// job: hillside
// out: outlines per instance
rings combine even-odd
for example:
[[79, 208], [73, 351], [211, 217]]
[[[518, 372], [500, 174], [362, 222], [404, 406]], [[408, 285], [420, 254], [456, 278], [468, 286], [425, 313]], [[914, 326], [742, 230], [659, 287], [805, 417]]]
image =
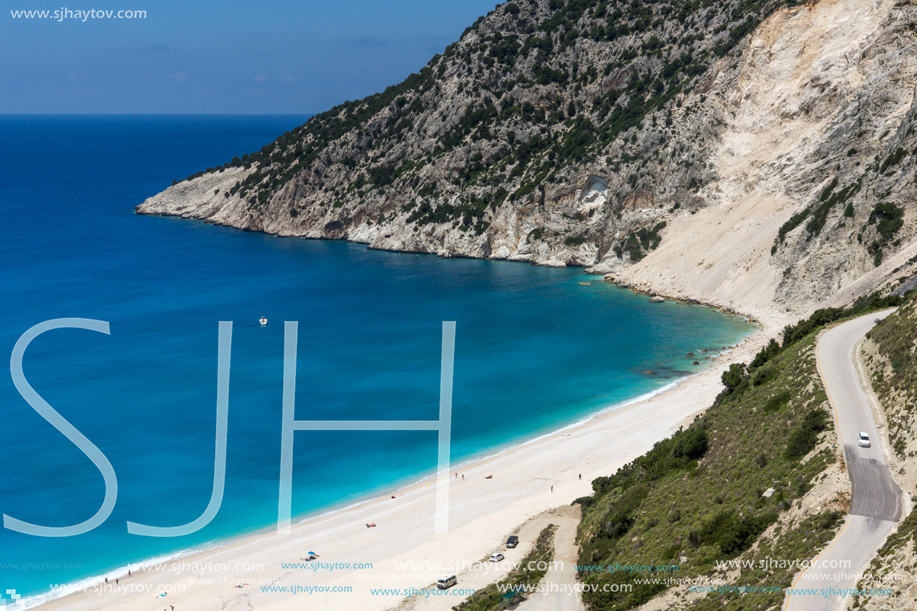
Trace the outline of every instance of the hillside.
[[[581, 581], [599, 589], [583, 593], [587, 608], [593, 611], [624, 611], [629, 609], [760, 610], [779, 608], [798, 568], [790, 562], [811, 560], [833, 538], [850, 508], [850, 483], [835, 432], [827, 396], [816, 366], [814, 348], [818, 331], [837, 321], [901, 302], [899, 297], [863, 299], [847, 309], [824, 309], [784, 331], [781, 343], [772, 342], [748, 364], [734, 364], [723, 376], [724, 389], [713, 405], [690, 425], [609, 476], [593, 480], [594, 495], [577, 500], [584, 509], [579, 533]], [[677, 569], [637, 572], [607, 570], [617, 565], [677, 565]], [[608, 594], [602, 586], [633, 584], [633, 590]], [[761, 566], [765, 559], [782, 560], [784, 564]], [[760, 588], [749, 592], [738, 591], [741, 587]]]
[[613, 273], [622, 284], [753, 313], [772, 311], [805, 312], [879, 266], [878, 283], [914, 255], [915, 135], [915, 5], [834, 0], [803, 3], [784, 0], [609, 0], [509, 0], [481, 19], [418, 73], [379, 94], [332, 108], [255, 152], [182, 180], [137, 207], [138, 213], [175, 215], [279, 235], [351, 240], [382, 249], [591, 267], [596, 273]]

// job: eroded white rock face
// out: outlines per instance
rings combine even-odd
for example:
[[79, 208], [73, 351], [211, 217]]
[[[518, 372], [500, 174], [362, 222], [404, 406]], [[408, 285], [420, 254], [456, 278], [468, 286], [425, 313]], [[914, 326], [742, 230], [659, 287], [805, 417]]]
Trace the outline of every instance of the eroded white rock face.
[[[693, 215], [680, 215], [670, 221], [659, 249], [620, 275], [630, 285], [684, 297], [700, 296], [705, 300], [729, 307], [806, 311], [871, 271], [875, 264], [857, 244], [856, 236], [865, 226], [876, 197], [865, 187], [851, 200], [855, 216], [845, 218], [842, 204], [831, 210], [819, 235], [809, 234], [806, 221], [798, 226], [772, 254], [780, 227], [795, 213], [812, 207], [835, 177], [841, 186], [876, 179], [864, 169], [880, 152], [894, 147], [890, 140], [912, 108], [916, 68], [913, 38], [898, 26], [902, 17], [889, 2], [860, 2], [856, 0], [827, 0], [776, 13], [753, 33], [734, 81], [714, 85], [713, 103], [721, 105], [725, 125], [710, 161], [719, 177], [702, 192], [709, 206]], [[913, 227], [902, 232], [903, 244], [913, 238]], [[907, 185], [900, 193], [913, 193]], [[898, 200], [908, 206], [907, 195]], [[617, 271], [609, 264], [601, 270]]]
[[192, 218], [217, 218], [224, 217], [233, 219], [245, 208], [239, 197], [225, 197], [237, 182], [251, 172], [238, 168], [231, 168], [221, 173], [210, 173], [194, 179], [178, 183], [154, 197], [147, 199], [138, 210], [146, 214], [167, 214]]
[[608, 185], [606, 180], [598, 176], [590, 176], [587, 180], [588, 186], [583, 190], [577, 191], [577, 199], [580, 201], [579, 212], [590, 214], [603, 208], [606, 204], [608, 200]]

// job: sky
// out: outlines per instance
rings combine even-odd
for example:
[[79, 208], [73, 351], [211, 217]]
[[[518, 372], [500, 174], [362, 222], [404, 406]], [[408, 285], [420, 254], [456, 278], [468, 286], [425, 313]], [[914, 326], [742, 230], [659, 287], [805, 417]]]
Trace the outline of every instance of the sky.
[[[402, 80], [459, 37], [464, 29], [496, 6], [496, 0], [230, 0], [5, 0], [0, 19], [0, 114], [313, 114], [346, 100], [364, 97]], [[104, 18], [80, 14], [93, 9], [99, 11], [146, 11], [146, 18]], [[13, 17], [17, 11], [50, 11], [48, 19]]]

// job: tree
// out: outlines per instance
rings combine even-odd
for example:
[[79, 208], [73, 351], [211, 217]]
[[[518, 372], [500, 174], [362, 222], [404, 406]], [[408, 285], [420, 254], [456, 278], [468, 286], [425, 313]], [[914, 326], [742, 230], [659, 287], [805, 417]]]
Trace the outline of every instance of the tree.
[[701, 428], [691, 428], [680, 436], [673, 450], [674, 457], [685, 457], [692, 460], [700, 459], [706, 451], [708, 446], [708, 435], [707, 431]]
[[724, 372], [721, 379], [726, 388], [729, 393], [733, 392], [743, 381], [746, 371], [746, 365], [743, 363], [733, 363], [726, 372]]

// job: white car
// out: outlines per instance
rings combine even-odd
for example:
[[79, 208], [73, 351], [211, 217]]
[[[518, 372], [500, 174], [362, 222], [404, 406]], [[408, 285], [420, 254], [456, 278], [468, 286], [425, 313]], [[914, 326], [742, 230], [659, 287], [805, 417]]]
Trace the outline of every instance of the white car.
[[495, 553], [490, 556], [490, 562], [496, 563], [501, 561], [505, 558], [503, 554], [499, 553]]
[[447, 589], [457, 584], [457, 578], [455, 574], [451, 575], [447, 575], [438, 580], [436, 587], [441, 590]]
[[866, 432], [860, 432], [858, 436], [858, 446], [866, 448], [871, 447], [871, 444], [869, 436]]

